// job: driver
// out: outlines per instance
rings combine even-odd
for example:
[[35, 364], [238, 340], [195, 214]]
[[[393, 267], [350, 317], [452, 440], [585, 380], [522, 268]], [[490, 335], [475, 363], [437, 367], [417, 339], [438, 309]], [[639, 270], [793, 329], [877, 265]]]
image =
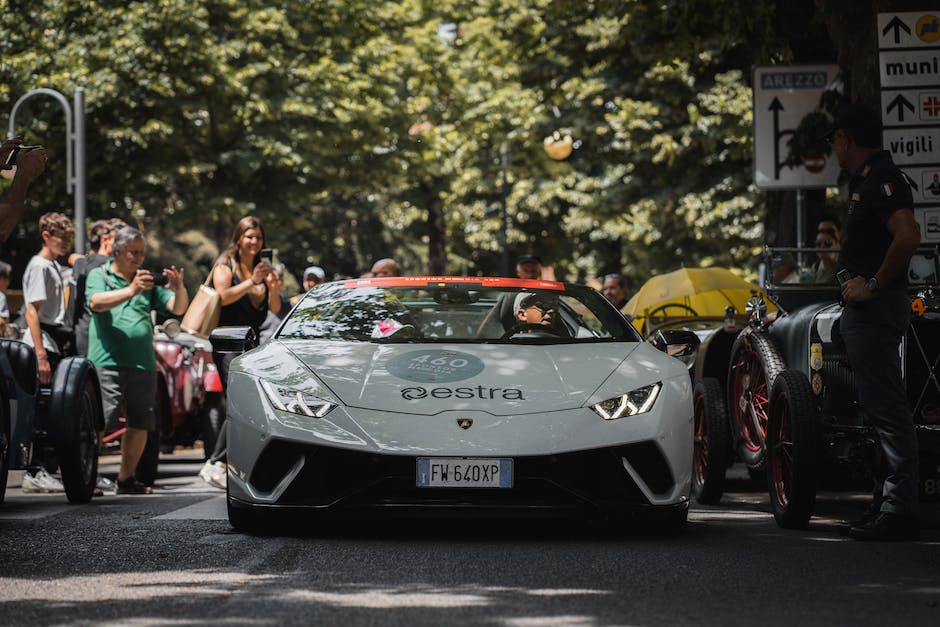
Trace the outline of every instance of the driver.
[[537, 325], [545, 326], [545, 331], [550, 331], [556, 312], [557, 304], [554, 299], [538, 294], [531, 294], [521, 300], [516, 316], [519, 325], [526, 325], [522, 332], [527, 332], [538, 331]]

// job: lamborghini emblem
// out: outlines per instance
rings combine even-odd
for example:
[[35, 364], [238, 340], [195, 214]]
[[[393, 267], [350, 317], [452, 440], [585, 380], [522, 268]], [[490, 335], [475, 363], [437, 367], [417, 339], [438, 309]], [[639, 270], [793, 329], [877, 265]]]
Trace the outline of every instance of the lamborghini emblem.
[[473, 420], [469, 418], [459, 418], [456, 422], [461, 429], [466, 430], [470, 428], [473, 424]]

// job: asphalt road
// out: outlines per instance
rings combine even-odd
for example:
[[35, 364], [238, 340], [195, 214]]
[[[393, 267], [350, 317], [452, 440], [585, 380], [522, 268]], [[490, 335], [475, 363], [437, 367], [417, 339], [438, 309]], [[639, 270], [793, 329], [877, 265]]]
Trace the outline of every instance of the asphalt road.
[[[940, 625], [940, 524], [926, 530], [918, 543], [857, 543], [839, 535], [838, 520], [861, 512], [865, 495], [854, 493], [823, 493], [809, 531], [788, 531], [777, 528], [768, 512], [767, 497], [740, 471], [721, 507], [695, 507], [685, 528], [676, 534], [643, 529], [618, 532], [580, 525], [534, 522], [509, 524], [491, 521], [415, 521], [392, 524], [372, 521], [330, 530], [284, 529], [285, 536], [247, 537], [231, 531], [225, 518], [224, 495], [196, 479], [200, 457], [192, 452], [163, 457], [157, 493], [147, 496], [104, 496], [87, 505], [69, 506], [63, 495], [26, 495], [12, 486], [0, 510], [0, 624], [186, 625], [221, 622], [240, 625], [308, 624], [329, 625], [503, 625], [516, 627], [622, 625]], [[116, 457], [103, 458], [105, 472], [116, 472]], [[19, 473], [11, 473], [11, 486], [19, 485]]]

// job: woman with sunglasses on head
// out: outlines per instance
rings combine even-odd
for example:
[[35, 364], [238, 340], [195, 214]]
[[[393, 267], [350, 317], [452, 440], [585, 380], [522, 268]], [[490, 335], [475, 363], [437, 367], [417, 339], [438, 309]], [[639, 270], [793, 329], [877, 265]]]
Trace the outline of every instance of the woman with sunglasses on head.
[[[252, 216], [246, 216], [239, 221], [234, 230], [229, 248], [219, 257], [213, 269], [212, 280], [214, 287], [219, 293], [222, 305], [219, 326], [251, 326], [258, 335], [268, 313], [279, 314], [282, 308], [278, 277], [273, 267], [261, 254], [266, 242], [264, 228], [260, 220]], [[224, 421], [220, 426], [214, 449], [199, 473], [200, 478], [216, 488], [225, 489], [226, 481], [227, 437]], [[235, 355], [229, 354], [224, 356], [216, 363], [222, 382], [223, 390], [227, 391], [227, 377], [229, 364]]]

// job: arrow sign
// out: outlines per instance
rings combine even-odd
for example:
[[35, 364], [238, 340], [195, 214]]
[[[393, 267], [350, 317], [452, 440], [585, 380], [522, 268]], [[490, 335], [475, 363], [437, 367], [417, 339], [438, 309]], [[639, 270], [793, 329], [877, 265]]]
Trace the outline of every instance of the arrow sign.
[[916, 109], [914, 105], [905, 98], [903, 94], [899, 94], [887, 106], [886, 111], [889, 115], [893, 109], [897, 108], [897, 114], [898, 122], [904, 122], [904, 110], [905, 108], [909, 109], [912, 114], [916, 113]]
[[837, 65], [822, 65], [756, 66], [754, 73], [753, 107], [754, 127], [754, 181], [759, 189], [813, 189], [835, 185], [839, 175], [839, 164], [825, 155], [803, 155], [803, 160], [790, 163], [787, 159], [787, 139], [792, 136], [805, 116], [818, 108], [821, 94], [835, 86], [839, 69]]
[[911, 35], [911, 30], [899, 17], [895, 16], [882, 31], [882, 35], [887, 35], [888, 31], [894, 29], [894, 44], [900, 44], [900, 31], [903, 30], [909, 35]]

